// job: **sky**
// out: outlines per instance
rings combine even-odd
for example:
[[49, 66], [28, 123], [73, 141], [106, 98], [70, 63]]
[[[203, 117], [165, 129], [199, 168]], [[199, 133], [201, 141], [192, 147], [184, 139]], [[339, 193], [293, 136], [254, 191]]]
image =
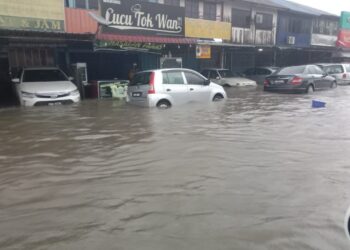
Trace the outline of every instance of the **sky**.
[[344, 10], [345, 11], [350, 11], [350, 1], [348, 0], [289, 0], [295, 2], [322, 10], [333, 14], [340, 15], [340, 12]]

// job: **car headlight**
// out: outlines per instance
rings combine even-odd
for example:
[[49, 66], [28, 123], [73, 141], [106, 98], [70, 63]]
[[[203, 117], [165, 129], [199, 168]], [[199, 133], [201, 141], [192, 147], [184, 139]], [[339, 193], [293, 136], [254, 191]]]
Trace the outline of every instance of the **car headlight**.
[[79, 90], [77, 89], [71, 92], [70, 93], [71, 96], [79, 96], [80, 94]]
[[22, 98], [35, 98], [35, 94], [33, 93], [32, 93], [21, 91], [21, 94]]

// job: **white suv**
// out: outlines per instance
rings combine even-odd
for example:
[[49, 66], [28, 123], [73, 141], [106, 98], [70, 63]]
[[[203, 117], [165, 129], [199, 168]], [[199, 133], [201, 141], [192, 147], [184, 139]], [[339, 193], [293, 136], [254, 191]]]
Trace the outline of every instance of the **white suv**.
[[350, 64], [344, 64], [338, 63], [340, 64], [334, 63], [336, 64], [322, 64], [320, 65], [326, 73], [327, 73], [335, 78], [336, 78], [337, 84], [340, 85], [349, 85], [350, 83]]
[[153, 70], [140, 72], [136, 74], [130, 83], [128, 89], [127, 101], [132, 104], [149, 107], [168, 108], [174, 105], [179, 105], [191, 102], [205, 102], [207, 103], [228, 98], [222, 86], [213, 83], [200, 74], [192, 70], [186, 69], [160, 69], [158, 70]]

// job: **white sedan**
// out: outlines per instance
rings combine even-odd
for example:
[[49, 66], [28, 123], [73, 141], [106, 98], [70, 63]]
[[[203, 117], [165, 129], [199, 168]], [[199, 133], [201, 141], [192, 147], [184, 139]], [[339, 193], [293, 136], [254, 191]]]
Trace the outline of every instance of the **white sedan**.
[[232, 73], [232, 72], [226, 69], [222, 69], [214, 68], [212, 69], [206, 69], [202, 71], [202, 75], [203, 75], [212, 81], [222, 86], [227, 87], [234, 87], [232, 86], [242, 87], [251, 86], [256, 87], [257, 83], [254, 81], [243, 77], [236, 73]]
[[78, 89], [64, 73], [58, 68], [25, 68], [19, 73], [19, 77], [12, 80], [16, 85], [16, 90], [19, 101], [22, 106], [36, 106], [45, 105], [68, 104], [80, 102], [80, 94]]

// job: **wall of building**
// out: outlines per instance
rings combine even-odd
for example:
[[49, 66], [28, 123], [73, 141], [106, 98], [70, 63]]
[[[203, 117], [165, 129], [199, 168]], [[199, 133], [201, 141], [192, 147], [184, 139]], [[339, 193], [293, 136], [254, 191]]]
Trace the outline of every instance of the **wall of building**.
[[[262, 6], [257, 6], [250, 3], [246, 3], [241, 1], [229, 1], [225, 2], [224, 13], [224, 17], [231, 20], [233, 19], [232, 9], [244, 10], [250, 12], [250, 23], [249, 27], [236, 27], [234, 21], [231, 22], [232, 26], [232, 42], [238, 44], [245, 44], [268, 45], [274, 45], [276, 40], [277, 17], [278, 17], [276, 9], [266, 7]], [[263, 14], [272, 15], [272, 29], [258, 29], [256, 26], [256, 16], [261, 13]]]
[[4, 0], [0, 0], [0, 28], [9, 29], [35, 30], [52, 31], [64, 32], [64, 21], [65, 17], [64, 10], [64, 1], [60, 0], [18, 0], [12, 1]]

